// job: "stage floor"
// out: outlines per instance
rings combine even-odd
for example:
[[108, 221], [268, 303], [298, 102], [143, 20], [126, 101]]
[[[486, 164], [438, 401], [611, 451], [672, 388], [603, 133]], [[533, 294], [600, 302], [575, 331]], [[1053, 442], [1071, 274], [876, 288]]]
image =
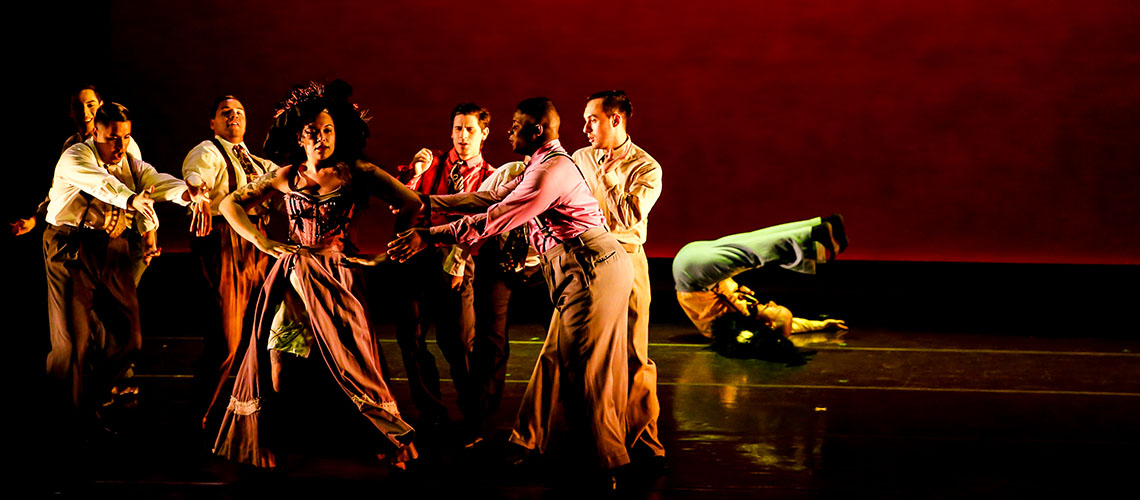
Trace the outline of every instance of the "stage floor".
[[[1140, 342], [1115, 336], [1074, 338], [940, 333], [864, 328], [854, 323], [846, 336], [820, 335], [807, 348], [817, 351], [804, 366], [722, 357], [701, 344], [690, 324], [654, 323], [651, 329], [651, 356], [659, 366], [660, 434], [669, 452], [665, 475], [628, 496], [648, 498], [958, 498], [963, 497], [1008, 498], [1063, 491], [1082, 495], [1125, 489], [1140, 463]], [[245, 498], [276, 494], [333, 498], [361, 495], [413, 494], [433, 498], [470, 494], [483, 498], [581, 498], [580, 480], [566, 476], [553, 448], [546, 459], [522, 468], [501, 465], [491, 447], [483, 451], [463, 451], [447, 445], [447, 439], [422, 445], [422, 460], [409, 474], [393, 475], [375, 459], [343, 454], [335, 456], [289, 456], [286, 471], [266, 475], [207, 455], [203, 438], [187, 420], [192, 364], [202, 348], [199, 336], [162, 336], [165, 327], [152, 317], [147, 324], [143, 355], [136, 370], [141, 391], [137, 404], [108, 411], [118, 425], [119, 437], [90, 444], [75, 454], [61, 457], [52, 450], [33, 450], [32, 462], [47, 477], [35, 479], [31, 491], [103, 498]], [[513, 325], [509, 377], [493, 440], [505, 440], [545, 332], [534, 323]], [[378, 325], [394, 389], [406, 417], [415, 418], [392, 325]], [[449, 379], [443, 386], [455, 420], [454, 396]], [[185, 331], [186, 325], [170, 323], [168, 331]]]

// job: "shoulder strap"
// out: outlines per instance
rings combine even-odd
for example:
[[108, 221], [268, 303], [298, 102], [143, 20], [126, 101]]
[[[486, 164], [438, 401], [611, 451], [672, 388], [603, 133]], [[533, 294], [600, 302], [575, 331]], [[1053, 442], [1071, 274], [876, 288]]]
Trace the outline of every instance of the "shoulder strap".
[[134, 185], [133, 188], [136, 192], [140, 190], [140, 181], [138, 169], [137, 159], [133, 155], [126, 151], [125, 155], [128, 160], [128, 167], [131, 174]]
[[553, 151], [544, 156], [540, 163], [541, 164], [545, 163], [555, 158], [560, 157], [564, 157], [570, 160], [572, 164], [574, 164], [580, 175], [585, 180], [585, 176], [581, 169], [573, 159], [571, 155], [563, 151]]
[[234, 192], [237, 188], [237, 176], [233, 162], [224, 147], [216, 137], [211, 137], [210, 140], [217, 149], [218, 149], [226, 163], [228, 171], [228, 192]]

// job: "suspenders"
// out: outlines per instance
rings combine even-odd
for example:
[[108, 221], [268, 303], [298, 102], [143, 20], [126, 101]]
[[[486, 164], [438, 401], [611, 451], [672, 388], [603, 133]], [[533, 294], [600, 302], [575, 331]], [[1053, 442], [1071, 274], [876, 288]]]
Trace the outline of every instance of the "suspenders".
[[[547, 222], [543, 220], [541, 214], [534, 218], [535, 223], [542, 234], [547, 237], [554, 240], [560, 244], [563, 243], [563, 240], [554, 235], [552, 230]], [[575, 166], [581, 176], [585, 179], [584, 174], [570, 155], [563, 151], [552, 151], [543, 157], [539, 164], [546, 163], [557, 157], [564, 157], [570, 160]]]
[[[133, 214], [130, 207], [123, 209], [109, 205], [103, 219], [104, 227], [96, 229], [107, 231], [111, 238], [118, 238], [128, 226], [133, 226]], [[128, 151], [125, 155], [128, 162], [127, 166], [130, 172], [133, 185], [131, 189], [139, 192], [139, 182], [137, 161]], [[78, 227], [83, 228], [91, 207], [91, 201], [95, 199], [93, 195], [86, 192], [80, 191], [80, 195], [84, 198], [86, 204], [83, 214], [79, 217]], [[93, 145], [89, 145], [96, 159], [102, 159]]]
[[[237, 187], [237, 177], [235, 168], [232, 160], [226, 150], [217, 138], [213, 136], [210, 140], [214, 146], [218, 149], [226, 163], [228, 171], [228, 191], [233, 192]], [[248, 157], [256, 166], [264, 170], [264, 166], [251, 155]]]

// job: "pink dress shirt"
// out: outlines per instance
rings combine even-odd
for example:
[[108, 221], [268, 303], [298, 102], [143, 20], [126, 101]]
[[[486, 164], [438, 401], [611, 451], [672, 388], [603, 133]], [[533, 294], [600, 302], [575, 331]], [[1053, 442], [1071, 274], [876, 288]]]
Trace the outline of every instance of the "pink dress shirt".
[[485, 239], [527, 223], [530, 242], [541, 254], [595, 226], [604, 226], [605, 220], [594, 197], [581, 172], [561, 146], [559, 140], [555, 139], [545, 144], [533, 154], [522, 175], [491, 191], [430, 197], [431, 210], [435, 211], [475, 213], [445, 225], [435, 225], [430, 230], [432, 235], [443, 242], [464, 244], [471, 246]]

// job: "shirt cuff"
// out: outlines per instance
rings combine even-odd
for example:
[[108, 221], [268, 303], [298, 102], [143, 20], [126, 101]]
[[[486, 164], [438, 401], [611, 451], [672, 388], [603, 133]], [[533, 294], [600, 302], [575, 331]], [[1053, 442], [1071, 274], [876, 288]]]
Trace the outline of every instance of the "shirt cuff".
[[446, 273], [452, 276], [463, 276], [465, 268], [465, 258], [463, 248], [459, 245], [453, 245], [444, 262], [443, 268]]
[[197, 173], [191, 173], [185, 177], [185, 182], [190, 185], [199, 186], [204, 186], [208, 191], [212, 186], [207, 186], [204, 179]]
[[449, 225], [439, 225], [437, 226], [433, 226], [428, 229], [432, 239], [431, 243], [456, 244], [456, 236], [454, 228]]

